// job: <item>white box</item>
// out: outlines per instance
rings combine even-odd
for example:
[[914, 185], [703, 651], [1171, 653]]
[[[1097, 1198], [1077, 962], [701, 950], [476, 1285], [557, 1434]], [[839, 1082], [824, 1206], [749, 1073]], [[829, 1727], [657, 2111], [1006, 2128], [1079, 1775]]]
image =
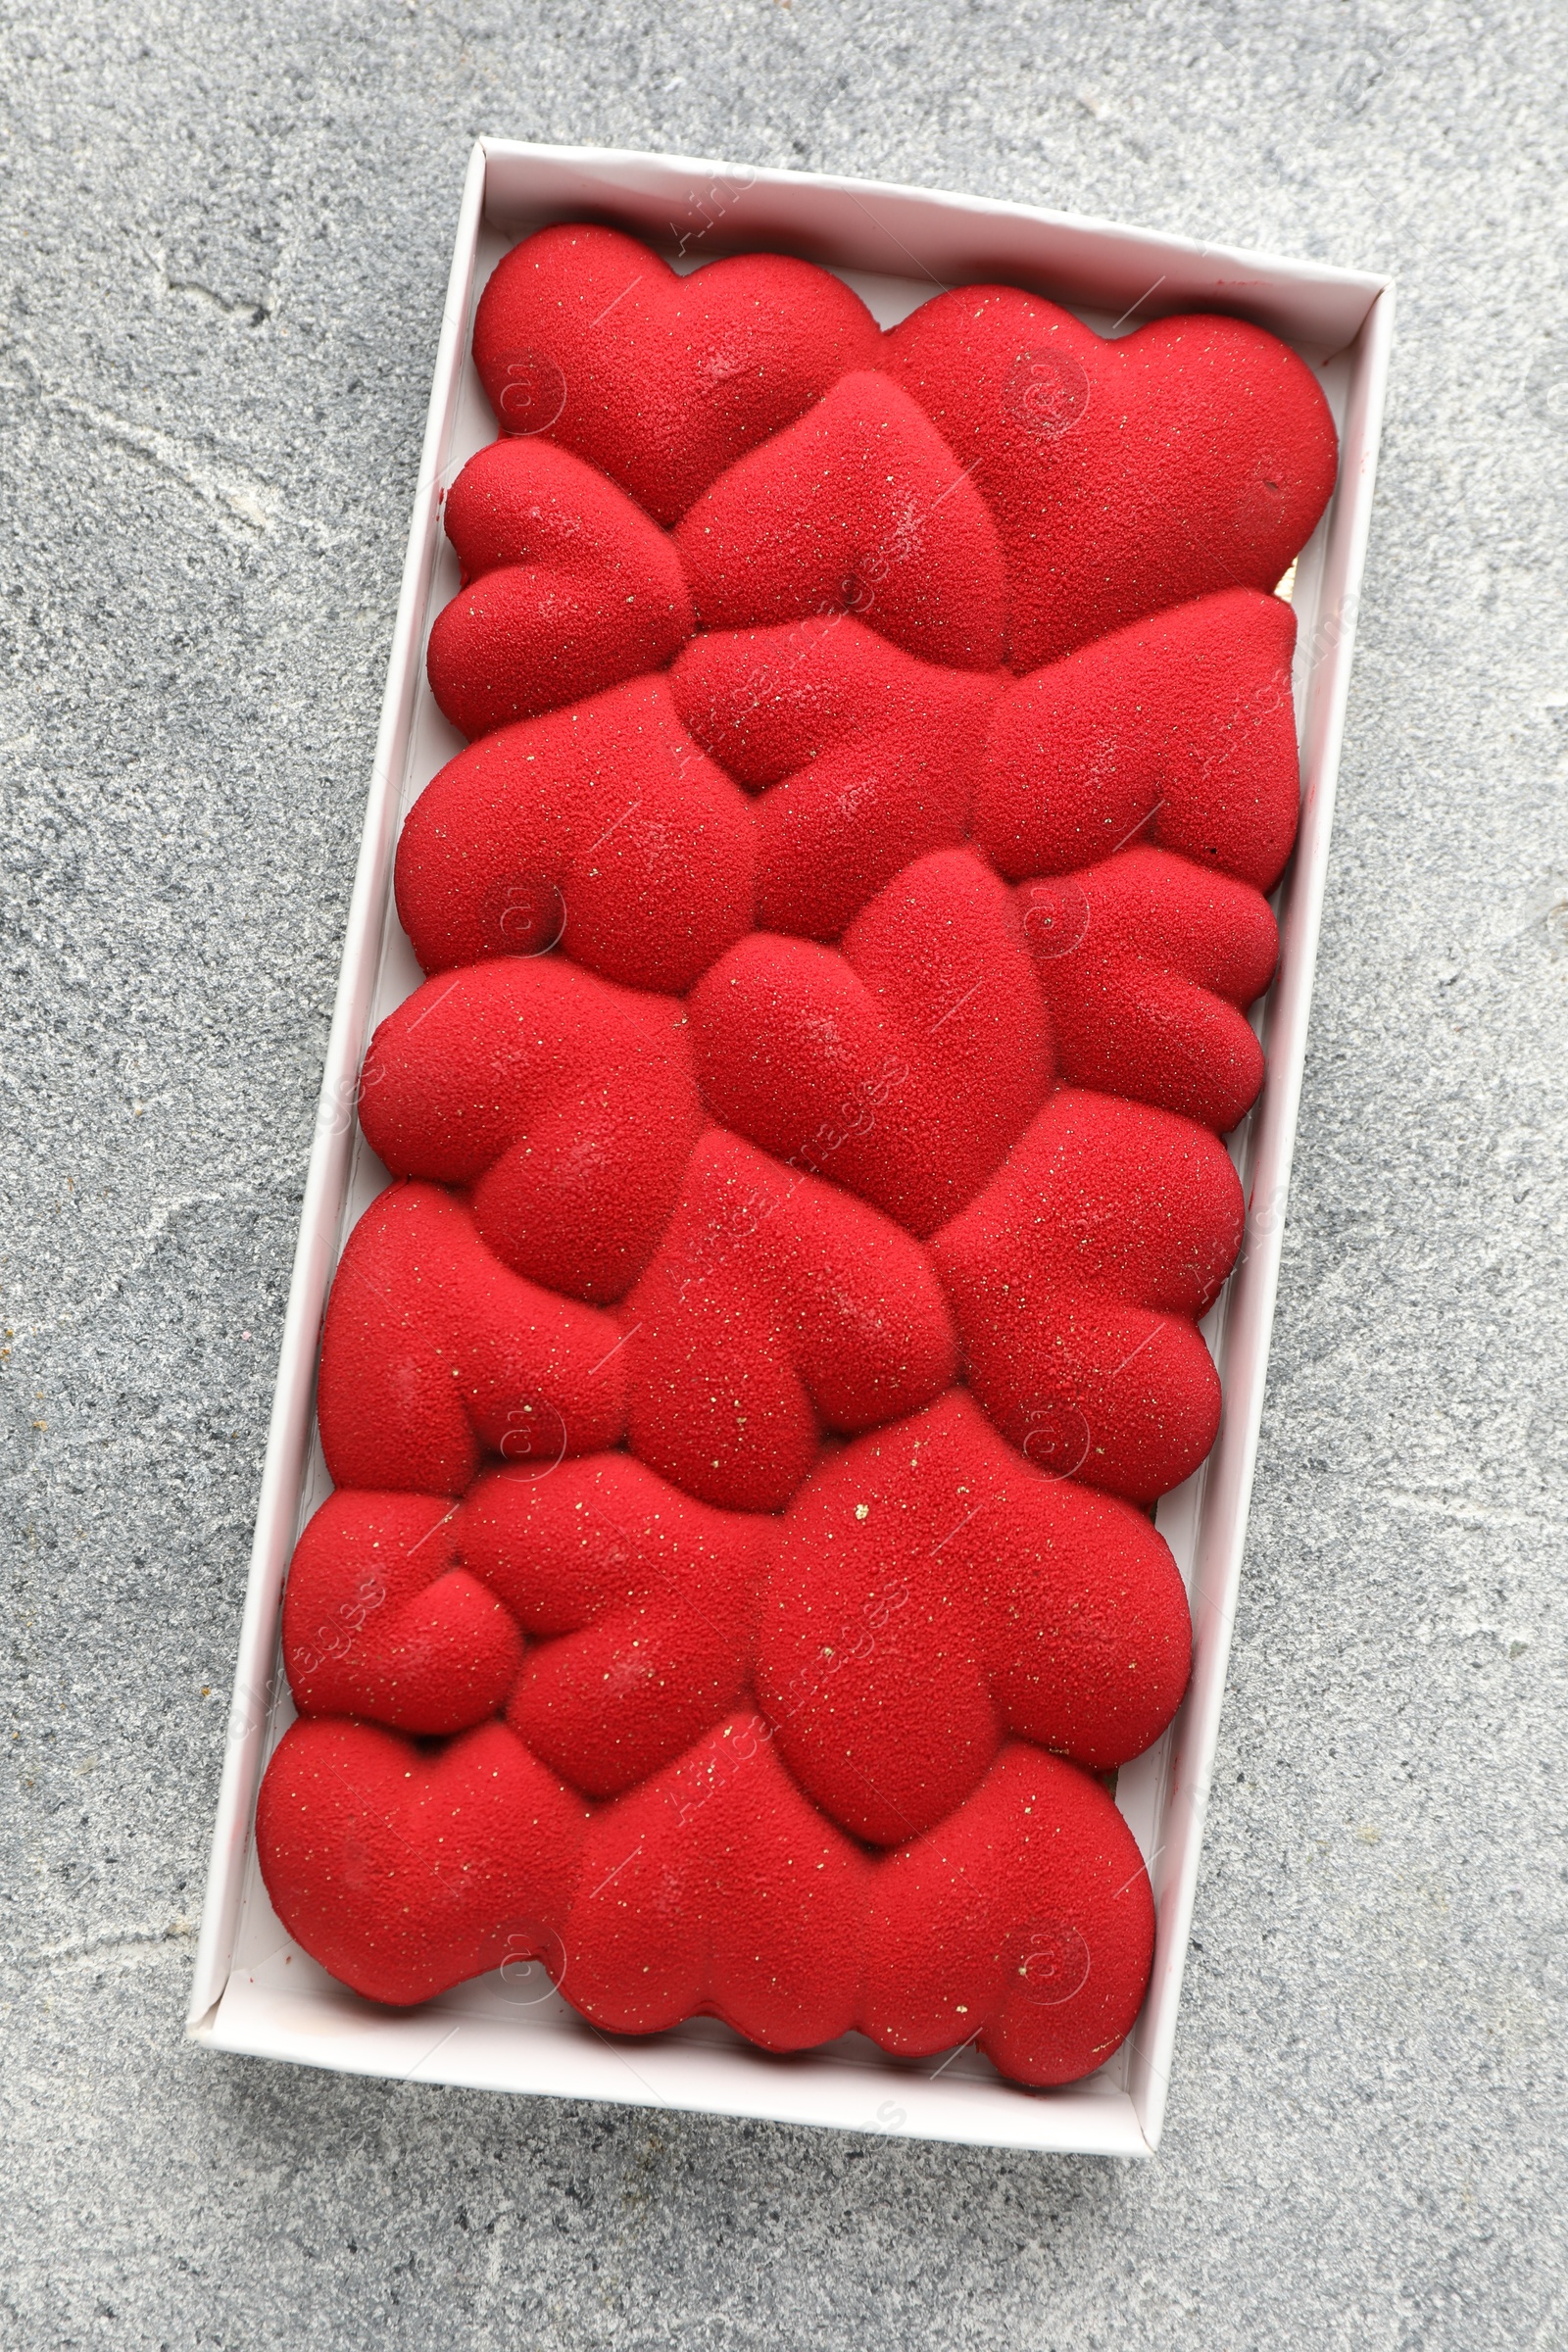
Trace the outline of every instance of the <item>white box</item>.
[[[839, 178], [720, 167], [687, 159], [480, 140], [466, 175], [271, 1416], [189, 2022], [191, 2036], [211, 2046], [353, 2072], [1013, 2147], [1147, 2156], [1160, 2134], [1259, 1426], [1338, 765], [1392, 328], [1389, 280], [1208, 246], [1023, 207]], [[387, 1178], [353, 1119], [357, 1073], [371, 1028], [421, 980], [392, 905], [391, 868], [401, 816], [460, 742], [435, 708], [422, 669], [429, 624], [457, 586], [456, 563], [439, 527], [439, 492], [496, 429], [467, 353], [474, 303], [490, 271], [516, 237], [549, 220], [588, 217], [621, 225], [692, 267], [729, 251], [791, 251], [839, 270], [887, 325], [948, 283], [999, 279], [1061, 301], [1102, 331], [1186, 309], [1223, 309], [1287, 339], [1317, 372], [1342, 434], [1339, 486], [1296, 571], [1299, 637], [1295, 683], [1304, 787], [1299, 845], [1277, 899], [1283, 942], [1279, 974], [1259, 1012], [1270, 1071], [1260, 1102], [1232, 1142], [1250, 1207], [1243, 1254], [1204, 1329], [1225, 1390], [1220, 1438], [1200, 1472], [1160, 1503], [1157, 1521], [1189, 1585], [1195, 1635], [1193, 1683], [1177, 1718], [1152, 1751], [1121, 1771], [1116, 1798], [1149, 1863], [1158, 1921], [1152, 1979], [1140, 2022], [1116, 2057], [1084, 2083], [1042, 2093], [1003, 2082], [976, 2052], [916, 2064], [889, 2059], [859, 2034], [795, 2057], [769, 2056], [707, 2019], [648, 2040], [620, 2041], [592, 2029], [553, 1993], [480, 1978], [413, 2012], [387, 2012], [337, 1985], [291, 1941], [267, 1901], [252, 1832], [261, 1772], [292, 1715], [278, 1649], [281, 1589], [296, 1534], [328, 1488], [313, 1424], [317, 1348], [329, 1278], [347, 1231]]]

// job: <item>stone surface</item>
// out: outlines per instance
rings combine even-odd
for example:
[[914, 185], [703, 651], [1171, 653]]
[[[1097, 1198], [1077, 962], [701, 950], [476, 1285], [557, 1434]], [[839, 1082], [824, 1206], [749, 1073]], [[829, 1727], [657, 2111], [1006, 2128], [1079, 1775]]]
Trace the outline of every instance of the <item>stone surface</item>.
[[[735, 5], [237, 5], [13, 0], [1, 31], [5, 677], [6, 1488], [0, 2340], [48, 2346], [825, 2346], [1476, 2351], [1560, 2342], [1564, 2302], [1563, 1759], [1568, 983], [1561, 138], [1568, 21], [1551, 2], [1123, 6], [735, 0]], [[179, 2038], [269, 1396], [461, 177], [470, 137], [489, 129], [839, 170], [1043, 202], [1396, 273], [1401, 324], [1356, 671], [1267, 1416], [1166, 2141], [1151, 2167], [1013, 2156], [357, 2082], [194, 2053]]]

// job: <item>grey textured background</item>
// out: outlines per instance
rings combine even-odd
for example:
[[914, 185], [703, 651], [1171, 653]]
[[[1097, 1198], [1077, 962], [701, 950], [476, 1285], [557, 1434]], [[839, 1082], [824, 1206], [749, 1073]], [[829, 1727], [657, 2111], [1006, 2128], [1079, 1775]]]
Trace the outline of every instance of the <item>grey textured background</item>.
[[[0, 2338], [22, 2346], [1052, 2347], [1557, 2347], [1565, 2341], [1562, 1763], [1568, 886], [1562, 142], [1568, 18], [1554, 0], [1490, 6], [913, 4], [363, 5], [53, 4], [4, 10], [3, 347], [6, 846], [5, 1470], [4, 2115], [0, 2117]], [[192, 2053], [180, 2032], [272, 1368], [463, 167], [477, 131], [672, 148], [1013, 196], [1396, 273], [1401, 322], [1360, 643], [1264, 1442], [1166, 2143], [1153, 2167], [1008, 2156], [352, 2082]]]

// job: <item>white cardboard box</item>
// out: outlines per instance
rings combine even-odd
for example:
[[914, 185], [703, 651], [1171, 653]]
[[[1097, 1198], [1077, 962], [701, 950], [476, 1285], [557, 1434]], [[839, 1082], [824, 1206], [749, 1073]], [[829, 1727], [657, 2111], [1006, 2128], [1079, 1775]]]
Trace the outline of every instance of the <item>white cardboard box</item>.
[[[271, 1415], [188, 2030], [206, 2045], [352, 2072], [1014, 2147], [1148, 2156], [1161, 2129], [1260, 1417], [1336, 782], [1392, 328], [1392, 286], [1382, 278], [1192, 243], [1033, 209], [856, 180], [715, 166], [687, 159], [480, 140], [466, 174]], [[291, 1941], [268, 1902], [255, 1856], [254, 1810], [262, 1770], [292, 1715], [278, 1651], [281, 1588], [297, 1532], [328, 1489], [313, 1423], [317, 1348], [329, 1278], [347, 1231], [387, 1178], [353, 1118], [357, 1073], [371, 1028], [421, 980], [391, 901], [393, 851], [405, 811], [461, 742], [435, 709], [422, 669], [428, 625], [458, 585], [455, 561], [439, 526], [439, 493], [496, 429], [467, 353], [474, 304], [491, 270], [518, 236], [548, 220], [605, 220], [655, 242], [686, 269], [734, 250], [793, 251], [843, 273], [887, 325], [949, 283], [1000, 279], [1061, 301], [1104, 333], [1184, 309], [1225, 309], [1281, 334], [1314, 367], [1341, 431], [1340, 484], [1295, 576], [1299, 637], [1295, 683], [1304, 786], [1299, 845], [1279, 896], [1283, 957], [1260, 1018], [1270, 1070], [1261, 1102], [1232, 1141], [1249, 1204], [1245, 1250], [1204, 1331], [1221, 1372], [1225, 1403], [1218, 1444], [1199, 1474], [1161, 1502], [1157, 1518], [1190, 1589], [1195, 1633], [1194, 1677], [1180, 1713], [1154, 1748], [1120, 1773], [1116, 1798], [1150, 1865], [1158, 1924], [1152, 1978], [1141, 2020], [1117, 2056], [1084, 2083], [1041, 2093], [1004, 2082], [973, 2050], [917, 2065], [889, 2059], [858, 2034], [797, 2057], [769, 2056], [707, 2019], [644, 2041], [610, 2038], [575, 2016], [539, 1972], [476, 1980], [413, 2012], [384, 2011], [339, 1986]]]

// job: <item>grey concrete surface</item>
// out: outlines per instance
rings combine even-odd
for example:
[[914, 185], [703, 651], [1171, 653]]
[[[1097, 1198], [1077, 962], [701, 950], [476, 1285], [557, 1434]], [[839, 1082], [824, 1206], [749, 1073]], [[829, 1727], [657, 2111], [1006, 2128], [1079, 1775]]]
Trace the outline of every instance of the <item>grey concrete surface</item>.
[[[1562, 1929], [1568, 996], [1568, 658], [1564, 649], [1568, 16], [1550, 0], [1372, 5], [773, 0], [493, 5], [7, 0], [0, 31], [5, 829], [5, 1658], [0, 2341], [26, 2347], [1007, 2347], [1007, 2352], [1553, 2347], [1568, 2341]], [[1013, 196], [1396, 272], [1401, 323], [1352, 706], [1268, 1411], [1167, 2138], [1153, 2166], [1017, 2157], [361, 2082], [195, 2054], [180, 2034], [270, 1388], [461, 176], [476, 131], [672, 148]]]

